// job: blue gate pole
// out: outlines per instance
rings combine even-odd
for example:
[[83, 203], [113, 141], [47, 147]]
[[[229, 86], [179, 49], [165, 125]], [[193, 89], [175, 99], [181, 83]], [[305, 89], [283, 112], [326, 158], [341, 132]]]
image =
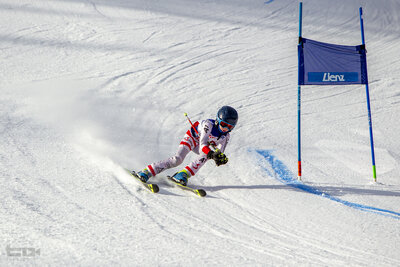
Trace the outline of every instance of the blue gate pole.
[[[301, 158], [301, 95], [300, 74], [300, 54], [298, 51], [298, 180], [301, 180], [302, 173]], [[302, 45], [301, 36], [302, 38], [302, 2], [300, 2], [299, 5], [299, 44], [297, 45]]]
[[[370, 105], [369, 86], [367, 81], [366, 85], [366, 89], [367, 105], [368, 111], [369, 129], [371, 148], [372, 161], [373, 173], [373, 177], [375, 182], [377, 181], [376, 172], [375, 158], [374, 145], [373, 137], [372, 122], [371, 109]], [[361, 33], [362, 43], [365, 47], [364, 27], [363, 22], [363, 18], [362, 7], [359, 8], [360, 19]]]

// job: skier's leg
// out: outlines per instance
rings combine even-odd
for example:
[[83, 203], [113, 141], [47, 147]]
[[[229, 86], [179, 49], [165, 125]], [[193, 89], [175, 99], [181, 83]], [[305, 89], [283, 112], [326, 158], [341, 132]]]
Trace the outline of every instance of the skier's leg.
[[168, 169], [179, 166], [182, 163], [186, 156], [190, 151], [187, 147], [183, 145], [179, 145], [177, 153], [173, 156], [165, 160], [164, 160], [148, 165], [147, 168], [151, 173], [152, 176], [155, 176], [165, 170]]
[[172, 178], [177, 182], [181, 184], [186, 185], [189, 178], [197, 173], [202, 166], [207, 162], [207, 157], [206, 155], [202, 155], [188, 165], [182, 170], [174, 175]]
[[186, 170], [189, 171], [190, 175], [191, 176], [195, 175], [199, 170], [207, 161], [207, 157], [206, 155], [202, 155], [192, 162], [185, 167]]
[[177, 153], [173, 156], [165, 160], [160, 161], [149, 165], [142, 171], [138, 172], [138, 174], [142, 179], [143, 181], [147, 181], [150, 177], [155, 176], [165, 170], [171, 168], [175, 167], [181, 164], [185, 158], [188, 153], [193, 149], [197, 147], [197, 144], [193, 137], [192, 137], [187, 134], [186, 133], [179, 145]]

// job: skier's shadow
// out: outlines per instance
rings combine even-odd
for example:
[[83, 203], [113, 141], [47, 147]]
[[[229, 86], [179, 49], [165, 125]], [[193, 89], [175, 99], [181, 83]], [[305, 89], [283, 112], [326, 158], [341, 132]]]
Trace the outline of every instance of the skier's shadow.
[[276, 189], [280, 189], [291, 190], [292, 188], [286, 185], [223, 185], [219, 186], [202, 186], [200, 187], [207, 191], [213, 192], [230, 189], [238, 189], [238, 190], [242, 189], [249, 190]]
[[[306, 185], [315, 189], [319, 192], [328, 194], [332, 196], [355, 195], [366, 195], [385, 196], [400, 197], [400, 190], [389, 190], [368, 188], [364, 188], [361, 186], [354, 186], [356, 185], [348, 186], [320, 185]], [[284, 184], [281, 185], [232, 185], [210, 186], [202, 186], [201, 188], [208, 191], [213, 192], [230, 189], [235, 189], [239, 190], [243, 189], [248, 190], [279, 189], [290, 190], [302, 192], [303, 191], [299, 188]]]

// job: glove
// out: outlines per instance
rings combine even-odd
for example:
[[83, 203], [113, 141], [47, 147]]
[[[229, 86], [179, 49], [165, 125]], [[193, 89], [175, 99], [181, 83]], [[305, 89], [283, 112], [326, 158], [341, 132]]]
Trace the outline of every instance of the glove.
[[228, 161], [228, 159], [224, 153], [223, 153], [219, 150], [213, 151], [211, 150], [207, 155], [207, 159], [213, 159], [215, 162], [217, 166], [223, 165], [227, 163]]

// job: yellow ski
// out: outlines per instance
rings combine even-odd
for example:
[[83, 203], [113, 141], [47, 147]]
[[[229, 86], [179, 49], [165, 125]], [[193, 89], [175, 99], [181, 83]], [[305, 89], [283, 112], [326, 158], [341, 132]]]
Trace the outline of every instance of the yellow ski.
[[131, 171], [127, 169], [124, 169], [133, 177], [137, 179], [142, 185], [153, 193], [155, 193], [159, 192], [159, 188], [157, 184], [143, 182], [140, 178], [136, 173], [135, 171]]
[[186, 186], [176, 182], [170, 177], [172, 176], [167, 176], [168, 180], [169, 180], [179, 187], [180, 188], [184, 190], [189, 191], [201, 197], [205, 197], [206, 195], [206, 191], [203, 189], [199, 189], [193, 188], [189, 186], [186, 185]]

